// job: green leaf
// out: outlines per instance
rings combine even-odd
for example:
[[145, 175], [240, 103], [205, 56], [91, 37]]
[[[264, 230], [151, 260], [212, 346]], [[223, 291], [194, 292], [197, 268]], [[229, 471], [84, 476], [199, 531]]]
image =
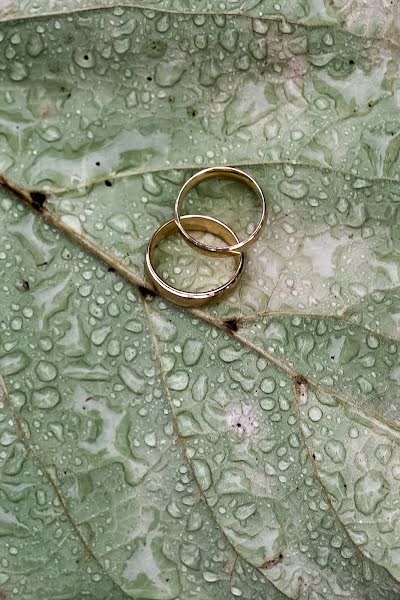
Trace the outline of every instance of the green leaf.
[[[60, 10], [55, 3], [12, 2], [0, 9], [0, 459], [0, 598], [175, 600], [189, 598], [397, 600], [400, 596], [400, 480], [399, 343], [400, 337], [399, 112], [395, 10], [353, 0], [344, 6], [320, 1], [195, 3], [177, 0], [117, 6], [70, 0]], [[173, 202], [181, 185], [194, 170], [213, 164], [241, 165], [257, 178], [268, 196], [269, 223], [262, 237], [249, 252], [243, 282], [231, 297], [205, 310], [177, 309], [151, 294], [142, 272], [146, 243], [157, 226], [173, 215]], [[164, 242], [159, 254], [160, 268], [171, 283], [198, 291], [225, 280], [232, 267], [230, 259], [215, 261], [193, 252], [177, 237]], [[258, 207], [238, 183], [212, 181], [201, 186], [189, 198], [189, 209], [222, 218], [242, 236], [253, 229]]]

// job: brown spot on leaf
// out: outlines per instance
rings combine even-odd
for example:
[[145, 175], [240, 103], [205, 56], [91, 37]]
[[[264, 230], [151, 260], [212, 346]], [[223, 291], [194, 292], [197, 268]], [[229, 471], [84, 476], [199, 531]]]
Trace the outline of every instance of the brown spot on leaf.
[[138, 289], [140, 295], [145, 299], [147, 299], [155, 297], [155, 292], [143, 286], [139, 286]]
[[307, 385], [308, 384], [308, 380], [302, 375], [299, 375], [295, 377], [295, 384], [298, 388], [299, 387], [303, 385]]
[[270, 559], [266, 561], [265, 562], [262, 566], [261, 568], [270, 568], [275, 566], [282, 562], [283, 558], [283, 554], [281, 552]]
[[31, 200], [31, 204], [34, 209], [38, 211], [42, 210], [47, 197], [45, 193], [40, 191], [31, 191], [30, 194]]
[[233, 331], [234, 332], [238, 331], [238, 323], [237, 319], [229, 319], [224, 321], [224, 325], [229, 331]]

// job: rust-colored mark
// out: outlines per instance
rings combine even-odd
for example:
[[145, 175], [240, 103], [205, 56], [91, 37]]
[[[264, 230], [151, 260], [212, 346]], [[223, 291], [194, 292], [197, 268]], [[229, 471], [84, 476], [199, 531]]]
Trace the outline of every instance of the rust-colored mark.
[[280, 553], [269, 559], [260, 567], [263, 568], [267, 568], [265, 569], [271, 568], [281, 563], [283, 559], [283, 555], [284, 554]]
[[308, 381], [303, 375], [299, 375], [295, 377], [295, 384], [297, 388], [301, 388], [299, 387], [302, 386], [308, 385], [309, 382]]

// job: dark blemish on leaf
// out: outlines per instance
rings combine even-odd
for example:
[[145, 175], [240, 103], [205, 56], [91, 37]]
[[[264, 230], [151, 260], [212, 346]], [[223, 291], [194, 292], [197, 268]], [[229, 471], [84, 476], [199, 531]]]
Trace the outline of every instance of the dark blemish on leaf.
[[36, 265], [38, 267], [47, 266], [48, 264], [48, 262], [46, 261], [43, 262]]
[[224, 324], [227, 329], [234, 332], [238, 331], [238, 323], [237, 319], [228, 319], [223, 322]]
[[316, 457], [315, 453], [314, 452], [312, 455], [312, 457], [315, 461]]
[[147, 76], [147, 80], [150, 81], [152, 81], [152, 77], [151, 76]]
[[295, 382], [296, 386], [306, 385], [308, 384], [308, 380], [302, 375], [298, 375], [297, 377], [296, 375]]
[[105, 180], [104, 182], [107, 187], [112, 187], [112, 182], [109, 180]]
[[352, 59], [350, 59], [349, 62], [350, 65], [354, 65], [355, 61]]
[[142, 286], [140, 286], [139, 285], [138, 290], [141, 296], [145, 299], [151, 298], [155, 297], [155, 293], [151, 290]]
[[45, 193], [40, 191], [34, 191], [30, 192], [30, 194], [31, 199], [32, 203], [32, 207], [36, 210], [40, 212], [42, 210], [47, 197]]
[[283, 558], [283, 554], [281, 553], [279, 553], [279, 554], [268, 560], [263, 564], [261, 568], [270, 568], [275, 566], [282, 562]]
[[24, 290], [29, 290], [30, 288], [30, 286], [29, 281], [25, 280], [22, 281], [22, 286]]
[[89, 56], [86, 54], [83, 56], [84, 60], [89, 60]]
[[96, 161], [95, 165], [98, 166], [100, 166], [101, 162], [100, 164], [100, 161]]
[[115, 273], [115, 268], [111, 267], [109, 267], [108, 270], [108, 272], [113, 273]]

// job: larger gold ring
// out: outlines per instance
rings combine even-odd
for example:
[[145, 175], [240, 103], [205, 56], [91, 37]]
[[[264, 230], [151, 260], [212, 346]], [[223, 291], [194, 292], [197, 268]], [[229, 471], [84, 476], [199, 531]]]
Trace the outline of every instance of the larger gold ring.
[[[204, 253], [219, 254], [231, 254], [238, 251], [243, 252], [259, 238], [266, 219], [267, 211], [265, 196], [262, 190], [256, 181], [248, 174], [236, 168], [225, 166], [219, 167], [211, 167], [200, 171], [187, 180], [180, 191], [175, 204], [175, 220], [177, 227], [188, 243]], [[180, 214], [182, 204], [191, 189], [201, 182], [216, 177], [224, 177], [238, 180], [247, 185], [256, 193], [261, 202], [261, 217], [256, 227], [250, 236], [243, 241], [237, 240], [237, 242], [227, 246], [210, 246], [196, 239], [189, 234], [183, 223], [183, 218]]]
[[[223, 285], [210, 291], [202, 292], [188, 292], [173, 287], [164, 281], [158, 274], [153, 266], [153, 259], [154, 253], [160, 241], [178, 229], [176, 222], [172, 219], [159, 227], [153, 235], [149, 242], [145, 258], [145, 268], [146, 274], [149, 279], [158, 293], [165, 298], [181, 306], [188, 307], [197, 307], [205, 304], [218, 297], [220, 297], [231, 291], [237, 284], [243, 271], [244, 261], [244, 255], [238, 251], [234, 255], [237, 268], [232, 277]], [[181, 218], [185, 225], [190, 230], [203, 231], [211, 233], [219, 237], [228, 244], [236, 244], [240, 241], [235, 234], [228, 226], [214, 218], [208, 216], [196, 215], [186, 215]]]

